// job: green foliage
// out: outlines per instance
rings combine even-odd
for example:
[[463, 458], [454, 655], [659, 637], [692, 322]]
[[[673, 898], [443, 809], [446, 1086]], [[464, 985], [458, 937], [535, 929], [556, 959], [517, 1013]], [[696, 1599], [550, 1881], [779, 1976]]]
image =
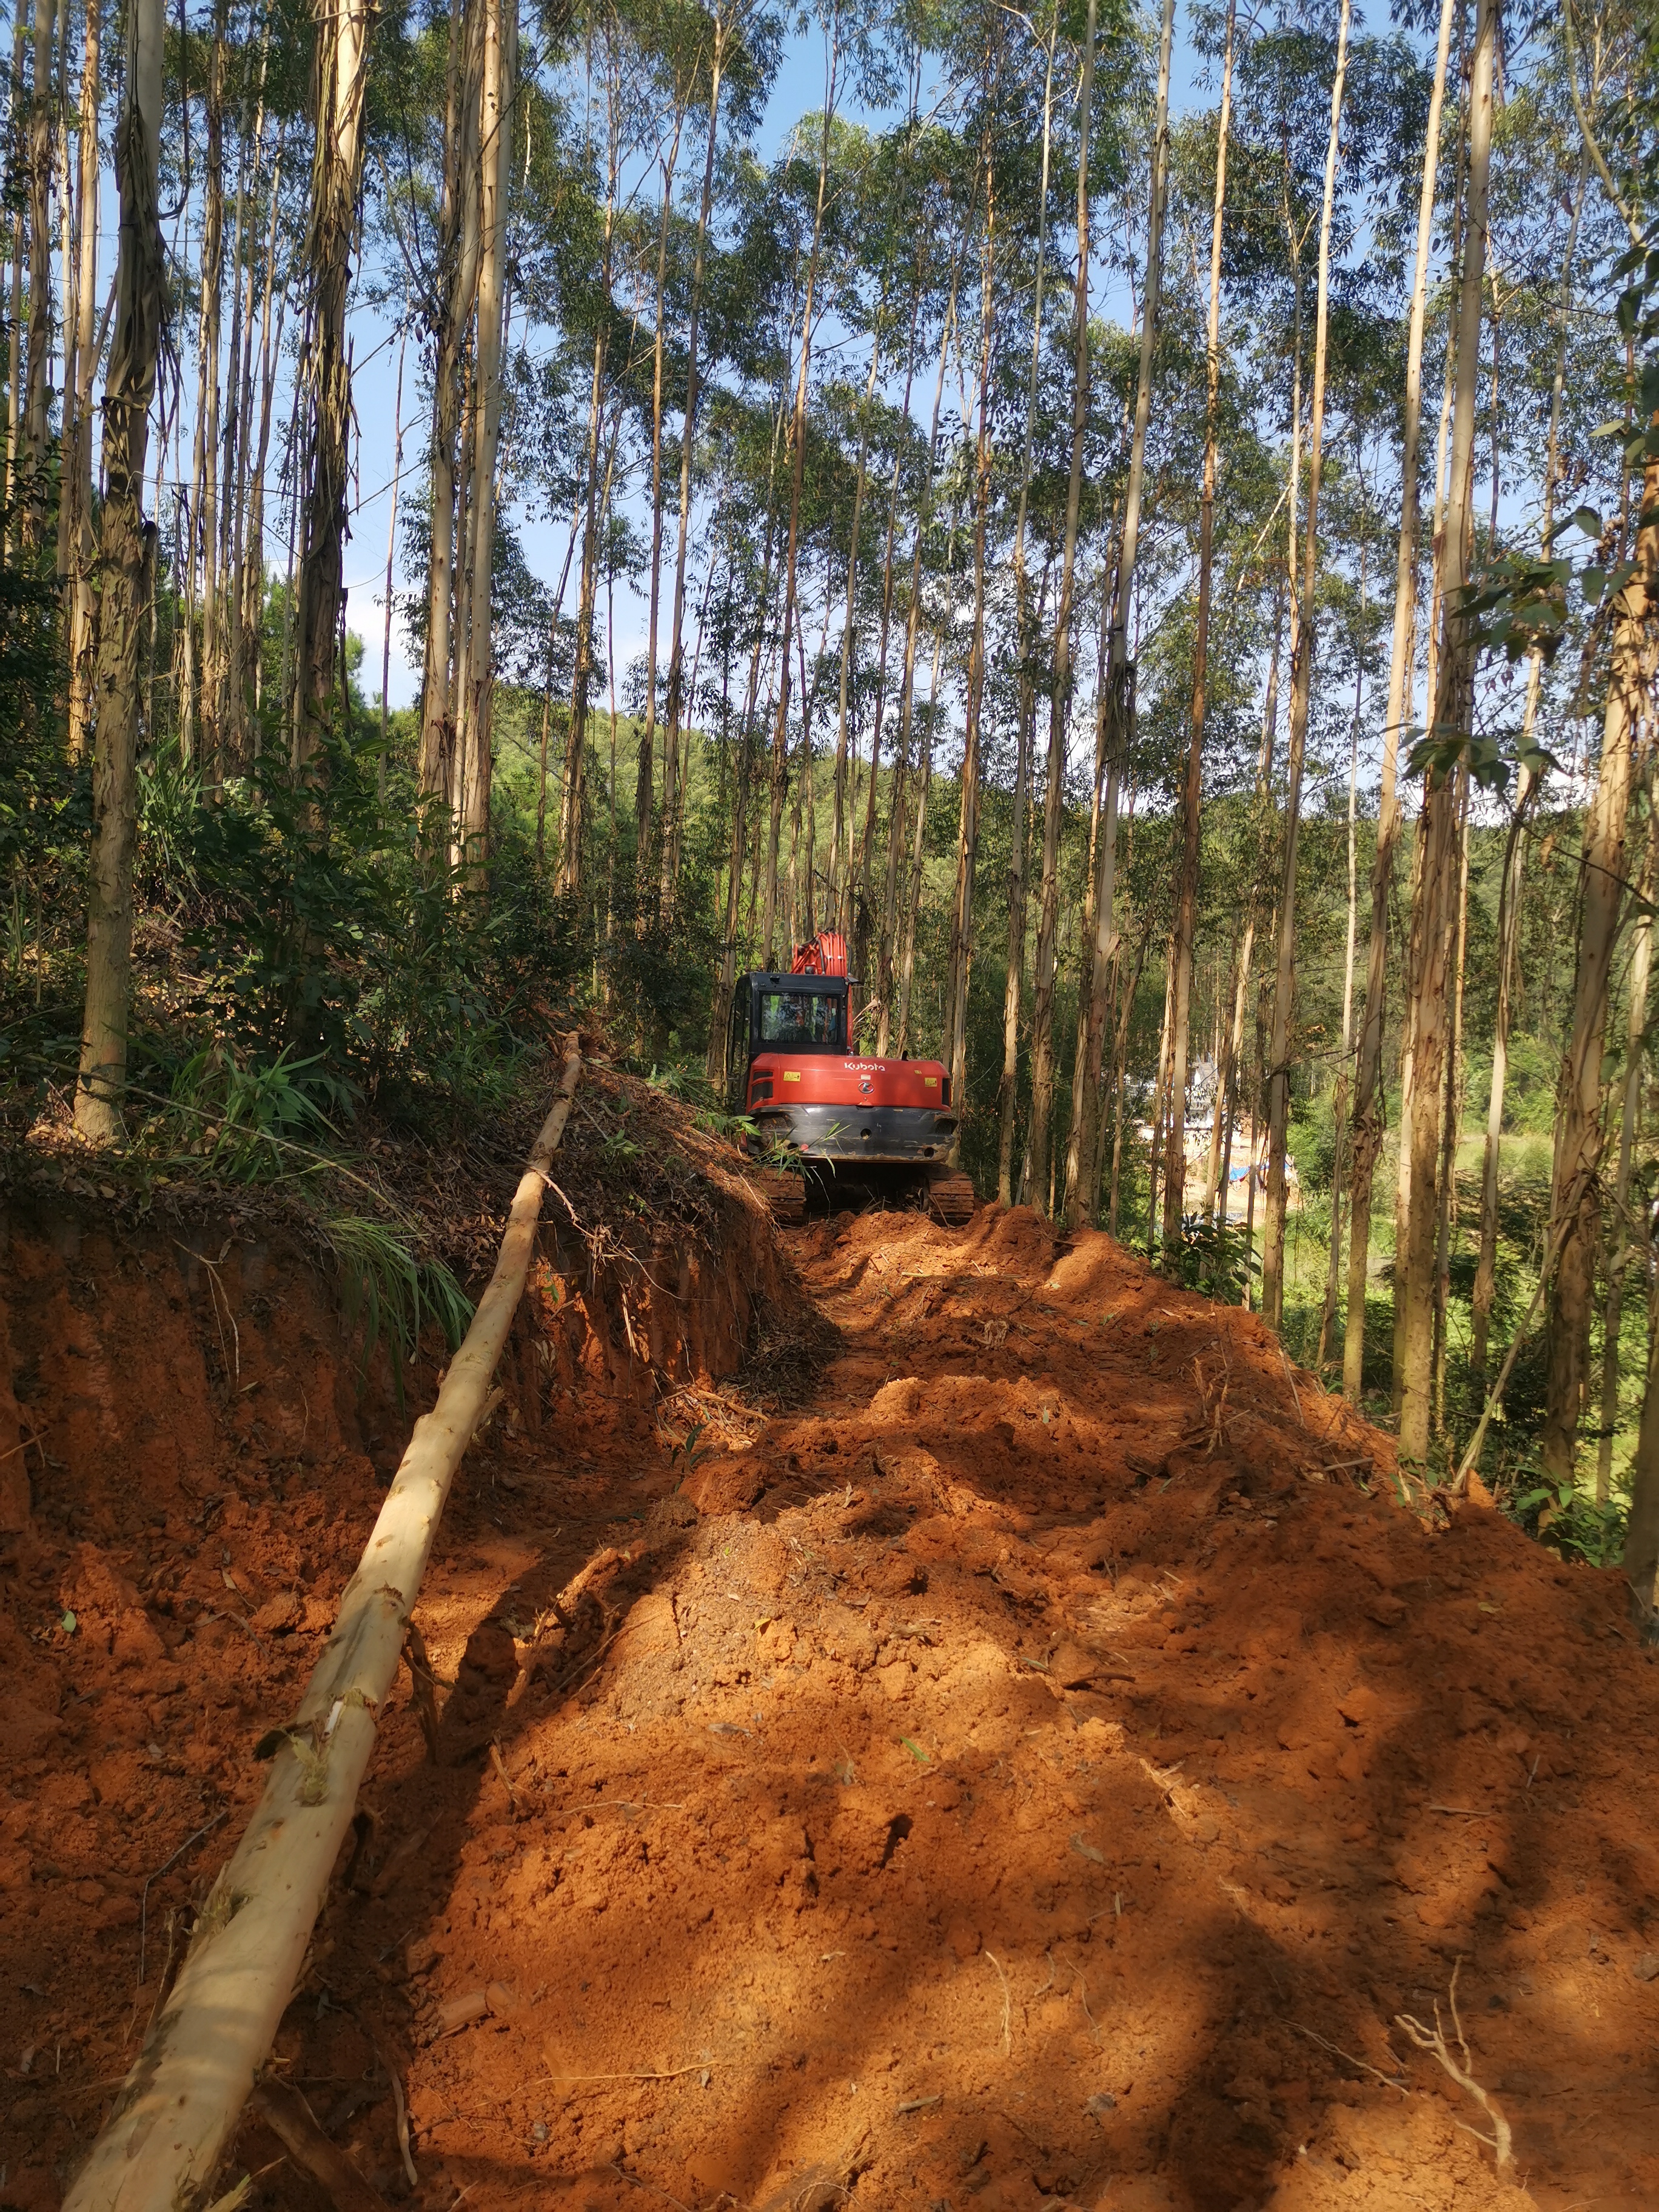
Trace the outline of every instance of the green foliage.
[[163, 1121], [185, 1121], [187, 1149], [200, 1156], [203, 1172], [246, 1183], [311, 1171], [320, 1158], [314, 1146], [337, 1134], [324, 1106], [349, 1113], [354, 1103], [354, 1086], [321, 1065], [320, 1055], [295, 1061], [286, 1048], [269, 1064], [240, 1064], [228, 1049], [216, 1043], [193, 1054], [179, 1069], [173, 1086], [173, 1110]]
[[1616, 1498], [1601, 1503], [1571, 1480], [1553, 1481], [1540, 1475], [1535, 1481], [1519, 1487], [1506, 1505], [1510, 1516], [1530, 1534], [1559, 1552], [1564, 1558], [1578, 1559], [1596, 1567], [1616, 1565], [1621, 1556], [1628, 1514], [1628, 1502]]
[[1178, 1246], [1162, 1245], [1159, 1263], [1164, 1272], [1187, 1287], [1230, 1304], [1241, 1303], [1247, 1280], [1260, 1274], [1260, 1262], [1247, 1241], [1243, 1225], [1191, 1214], [1183, 1217]]
[[299, 1087], [316, 1097], [327, 1070], [327, 1109], [349, 1120], [360, 1097], [373, 1096], [399, 1119], [435, 1116], [440, 1124], [498, 1109], [513, 1092], [525, 1030], [545, 1028], [533, 1007], [570, 972], [568, 919], [543, 898], [520, 848], [509, 838], [486, 897], [450, 863], [441, 829], [400, 775], [382, 800], [373, 750], [334, 738], [304, 773], [268, 757], [227, 787], [218, 805], [201, 804], [199, 779], [168, 755], [152, 763], [143, 780], [140, 880], [175, 903], [183, 931], [188, 1022], [214, 1036], [219, 1067], [313, 1072]]
[[422, 1328], [431, 1322], [441, 1326], [450, 1350], [457, 1349], [472, 1317], [473, 1307], [453, 1274], [437, 1260], [421, 1260], [410, 1237], [383, 1220], [356, 1214], [341, 1214], [325, 1221], [324, 1230], [339, 1269], [348, 1323], [362, 1330], [362, 1367], [365, 1377], [375, 1350], [384, 1336], [389, 1355], [398, 1406], [403, 1409], [404, 1364], [417, 1356]]

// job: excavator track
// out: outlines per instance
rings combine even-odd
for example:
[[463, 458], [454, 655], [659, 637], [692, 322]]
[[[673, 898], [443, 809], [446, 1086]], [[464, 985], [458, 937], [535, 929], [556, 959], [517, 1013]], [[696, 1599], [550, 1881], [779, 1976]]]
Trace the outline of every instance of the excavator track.
[[776, 1170], [763, 1170], [751, 1176], [755, 1187], [769, 1208], [774, 1220], [781, 1225], [797, 1225], [805, 1218], [806, 1191], [803, 1177]]
[[971, 1220], [978, 1202], [971, 1178], [964, 1174], [955, 1174], [939, 1177], [929, 1183], [926, 1195], [926, 1209], [933, 1218], [946, 1226], [963, 1226]]

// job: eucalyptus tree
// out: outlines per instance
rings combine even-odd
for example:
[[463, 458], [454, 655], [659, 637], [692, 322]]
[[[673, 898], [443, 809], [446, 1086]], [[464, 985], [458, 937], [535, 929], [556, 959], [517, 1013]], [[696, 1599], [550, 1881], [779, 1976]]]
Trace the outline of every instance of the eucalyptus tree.
[[154, 395], [164, 307], [163, 252], [157, 202], [165, 14], [162, 0], [128, 0], [122, 110], [115, 147], [120, 213], [112, 348], [105, 383], [103, 456], [106, 490], [100, 521], [98, 665], [94, 703], [93, 848], [89, 888], [87, 982], [75, 1115], [79, 1133], [94, 1142], [112, 1143], [121, 1134], [121, 1095], [126, 1079], [131, 1015], [133, 866], [137, 830], [136, 757], [140, 706], [140, 653], [149, 537], [142, 503], [150, 404]]
[[1343, 1391], [1357, 1404], [1361, 1387], [1372, 1188], [1382, 1136], [1381, 1112], [1388, 929], [1395, 853], [1399, 836], [1398, 749], [1401, 732], [1409, 714], [1415, 628], [1419, 521], [1419, 453], [1422, 365], [1444, 98], [1455, 0], [1440, 0], [1432, 86], [1425, 122], [1402, 404], [1400, 472], [1401, 509], [1395, 568], [1392, 645], [1382, 741], [1376, 837], [1370, 887], [1370, 920], [1364, 1012], [1360, 1024], [1353, 1091], [1351, 1221], [1344, 1349]]

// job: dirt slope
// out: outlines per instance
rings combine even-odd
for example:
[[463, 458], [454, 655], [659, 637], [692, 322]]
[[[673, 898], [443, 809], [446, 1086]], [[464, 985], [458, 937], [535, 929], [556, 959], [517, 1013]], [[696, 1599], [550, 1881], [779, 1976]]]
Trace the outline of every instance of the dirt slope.
[[[1659, 1676], [1626, 1637], [1614, 1579], [1563, 1567], [1480, 1507], [1431, 1529], [1392, 1501], [1390, 1446], [1292, 1372], [1257, 1322], [1174, 1291], [1101, 1237], [1059, 1256], [1034, 1217], [986, 1211], [960, 1233], [903, 1216], [844, 1217], [793, 1234], [789, 1252], [836, 1340], [793, 1321], [778, 1278], [757, 1335], [771, 1356], [748, 1383], [682, 1377], [651, 1429], [588, 1369], [537, 1386], [535, 1412], [470, 1462], [421, 1616], [444, 1694], [434, 1769], [408, 1708], [387, 1717], [362, 1855], [338, 1883], [278, 2051], [289, 2075], [389, 2198], [407, 2196], [386, 2069], [406, 2087], [420, 2203], [493, 2207], [1088, 2207], [1111, 2212], [1636, 2207], [1659, 2203], [1659, 1929], [1644, 1929], [1658, 1871], [1644, 1790]], [[37, 2044], [4, 2130], [10, 2202], [47, 2206], [154, 2000], [157, 1961], [133, 2001], [134, 1929], [116, 1918], [105, 1986], [36, 1981]], [[1401, 2011], [1431, 2023], [1456, 1962], [1472, 2069], [1515, 2130], [1510, 2174], [1465, 2130], [1483, 2115], [1393, 2024]], [[259, 2203], [306, 2212], [323, 2203], [252, 2124], [238, 2147]], [[764, 1415], [757, 1401], [816, 1346], [830, 1353], [797, 1411]], [[260, 1676], [242, 1703], [259, 1713], [284, 1692]], [[358, 1534], [345, 1516], [334, 1547], [343, 1571]], [[39, 1854], [44, 1776], [27, 1817]]]

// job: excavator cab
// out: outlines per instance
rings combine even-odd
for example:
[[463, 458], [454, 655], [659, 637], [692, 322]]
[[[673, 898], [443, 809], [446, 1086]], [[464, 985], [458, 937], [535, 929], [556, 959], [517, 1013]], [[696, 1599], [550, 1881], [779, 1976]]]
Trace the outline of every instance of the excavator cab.
[[843, 1054], [848, 1050], [850, 980], [847, 975], [845, 939], [838, 933], [825, 932], [796, 951], [790, 972], [753, 972], [736, 979], [730, 1016], [727, 1109], [735, 1115], [747, 1111], [754, 1060], [763, 1054]]

